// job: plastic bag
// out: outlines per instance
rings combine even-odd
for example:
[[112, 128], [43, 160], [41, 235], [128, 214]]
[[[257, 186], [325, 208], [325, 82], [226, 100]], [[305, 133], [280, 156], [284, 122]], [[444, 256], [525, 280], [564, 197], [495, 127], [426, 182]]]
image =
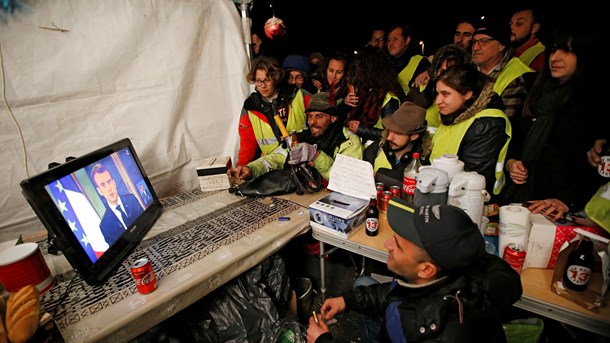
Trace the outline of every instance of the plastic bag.
[[183, 321], [188, 321], [189, 338], [184, 341], [205, 342], [275, 342], [282, 323], [281, 319], [286, 317], [291, 292], [289, 279], [283, 262], [279, 255], [274, 254], [251, 269], [200, 300], [181, 313]]
[[503, 325], [507, 341], [507, 343], [538, 343], [544, 329], [544, 323], [542, 319], [538, 318], [528, 318], [524, 319], [516, 319]]

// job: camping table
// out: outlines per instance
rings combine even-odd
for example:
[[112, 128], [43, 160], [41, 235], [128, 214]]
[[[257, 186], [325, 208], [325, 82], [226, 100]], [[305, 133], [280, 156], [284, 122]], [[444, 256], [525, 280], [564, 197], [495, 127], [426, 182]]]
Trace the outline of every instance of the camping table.
[[[70, 284], [75, 273], [62, 256], [44, 255], [57, 281], [57, 285], [41, 296], [42, 312], [56, 312], [55, 320], [66, 342], [127, 342], [183, 309], [276, 252], [294, 237], [309, 230], [309, 219], [308, 204], [317, 199], [317, 194], [300, 196], [295, 194], [279, 197], [258, 199], [244, 198], [222, 191], [204, 193], [197, 190], [163, 200], [164, 211], [149, 233], [131, 256], [146, 257], [151, 261], [158, 280], [158, 288], [151, 293], [144, 295], [138, 293], [129, 270], [129, 263], [125, 262], [109, 280], [101, 286], [91, 287], [78, 277]], [[280, 216], [291, 217], [290, 221], [277, 221]], [[39, 242], [46, 255], [45, 239]], [[66, 297], [60, 299], [66, 289], [70, 289]]]
[[[517, 307], [603, 336], [610, 337], [610, 305], [600, 309], [599, 313], [592, 312], [552, 292], [550, 287], [553, 274], [553, 270], [547, 269], [537, 269], [529, 268], [521, 272], [523, 291], [522, 298], [513, 305]], [[312, 227], [312, 236], [320, 241], [320, 257], [321, 289], [322, 297], [324, 300], [326, 291], [325, 278], [325, 255], [329, 252], [325, 252], [324, 243], [385, 263], [389, 254], [383, 244], [393, 233], [388, 224], [386, 214], [380, 212], [380, 229], [378, 235], [374, 237], [367, 236], [363, 224], [359, 226], [354, 234], [347, 239]]]

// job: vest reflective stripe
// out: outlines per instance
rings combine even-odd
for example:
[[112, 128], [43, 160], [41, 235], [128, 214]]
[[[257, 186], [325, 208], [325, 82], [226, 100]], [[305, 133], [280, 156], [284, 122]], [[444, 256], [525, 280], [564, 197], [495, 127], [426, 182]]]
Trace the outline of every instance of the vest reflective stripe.
[[420, 62], [424, 57], [420, 55], [413, 55], [410, 59], [406, 67], [402, 69], [398, 75], [399, 82], [404, 90], [405, 94], [409, 91], [410, 87], [409, 86], [409, 81], [412, 79], [416, 69]]
[[457, 154], [462, 140], [468, 129], [475, 119], [483, 117], [498, 117], [505, 119], [505, 132], [508, 138], [500, 151], [495, 168], [495, 176], [496, 180], [494, 184], [493, 194], [499, 194], [504, 185], [505, 181], [503, 172], [505, 159], [509, 143], [512, 136], [512, 129], [508, 118], [503, 111], [496, 109], [485, 109], [474, 116], [458, 124], [449, 126], [440, 125], [432, 139], [433, 148], [429, 159], [431, 162], [436, 158], [444, 154]]
[[[248, 115], [258, 144], [262, 152], [262, 155], [266, 155], [272, 152], [279, 144], [271, 126], [264, 114], [260, 113], [260, 112], [248, 111]], [[287, 132], [302, 130], [306, 125], [306, 118], [304, 100], [302, 91], [298, 91], [295, 97], [288, 106], [288, 120], [286, 126]]]
[[545, 51], [545, 46], [540, 42], [539, 42], [525, 50], [518, 58], [525, 64], [529, 66], [536, 57], [540, 54]]
[[585, 206], [585, 212], [590, 219], [591, 219], [607, 231], [610, 232], [610, 182], [608, 182], [597, 191], [596, 193]]
[[493, 90], [499, 95], [501, 95], [505, 88], [514, 80], [520, 76], [526, 73], [535, 71], [527, 65], [522, 62], [519, 58], [513, 57], [505, 66], [500, 73], [494, 84]]
[[[397, 99], [400, 106], [400, 99], [398, 99], [398, 97], [388, 92], [387, 92], [384, 98], [382, 105], [382, 109], [384, 108], [391, 99]], [[382, 122], [382, 118], [381, 114], [380, 114], [377, 121], [374, 126], [376, 128], [380, 129], [384, 129]]]

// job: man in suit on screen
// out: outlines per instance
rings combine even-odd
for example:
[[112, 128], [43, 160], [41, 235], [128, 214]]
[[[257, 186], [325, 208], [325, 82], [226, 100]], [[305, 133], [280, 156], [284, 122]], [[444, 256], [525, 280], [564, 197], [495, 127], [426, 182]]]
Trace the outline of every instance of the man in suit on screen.
[[105, 205], [106, 209], [100, 224], [100, 228], [108, 244], [112, 245], [144, 210], [135, 196], [130, 193], [119, 195], [116, 184], [109, 170], [103, 164], [96, 164], [91, 171], [91, 177], [99, 194], [106, 199]]

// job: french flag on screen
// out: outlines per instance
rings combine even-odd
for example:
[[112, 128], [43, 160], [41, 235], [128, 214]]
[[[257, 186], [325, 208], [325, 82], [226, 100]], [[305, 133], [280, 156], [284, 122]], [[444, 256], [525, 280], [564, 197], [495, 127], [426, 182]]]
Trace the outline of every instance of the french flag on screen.
[[108, 249], [108, 245], [105, 240], [101, 232], [100, 227], [101, 219], [85, 195], [81, 193], [80, 189], [71, 174], [60, 179], [49, 187], [56, 201], [56, 205], [68, 223], [73, 233], [79, 241], [93, 263]]

